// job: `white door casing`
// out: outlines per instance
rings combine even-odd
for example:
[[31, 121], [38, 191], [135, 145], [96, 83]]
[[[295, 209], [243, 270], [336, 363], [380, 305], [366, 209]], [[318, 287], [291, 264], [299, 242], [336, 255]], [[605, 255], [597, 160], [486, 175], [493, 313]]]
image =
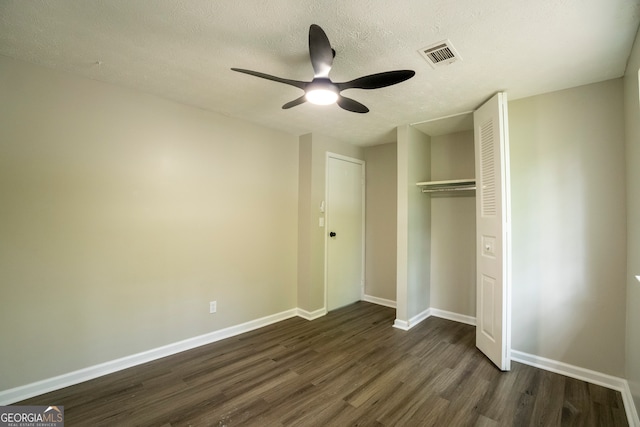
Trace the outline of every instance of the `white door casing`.
[[[362, 300], [364, 289], [364, 171], [365, 166], [363, 161], [327, 152], [326, 195], [326, 225], [325, 232], [326, 264], [325, 305], [328, 311]], [[329, 234], [335, 232], [335, 237]]]
[[476, 221], [477, 285], [476, 302], [476, 346], [499, 368], [504, 371], [510, 370], [511, 322], [511, 263], [509, 161], [508, 118], [506, 93], [498, 93], [474, 112], [474, 134], [476, 178]]

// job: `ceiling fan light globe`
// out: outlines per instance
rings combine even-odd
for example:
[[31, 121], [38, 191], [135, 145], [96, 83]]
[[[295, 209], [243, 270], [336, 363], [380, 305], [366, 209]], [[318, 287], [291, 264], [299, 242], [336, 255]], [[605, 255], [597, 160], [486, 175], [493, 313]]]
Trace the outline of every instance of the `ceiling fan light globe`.
[[307, 101], [313, 104], [320, 105], [327, 105], [335, 103], [338, 99], [338, 93], [337, 89], [332, 86], [325, 85], [321, 86], [312, 87], [308, 88], [306, 92], [305, 97]]

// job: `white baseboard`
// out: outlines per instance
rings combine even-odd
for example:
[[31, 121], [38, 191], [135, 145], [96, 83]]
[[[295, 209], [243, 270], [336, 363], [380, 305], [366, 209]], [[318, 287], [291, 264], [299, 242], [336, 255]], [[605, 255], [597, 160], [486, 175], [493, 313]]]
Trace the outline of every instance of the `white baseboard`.
[[299, 315], [297, 308], [289, 310], [202, 335], [146, 351], [96, 365], [61, 375], [10, 389], [0, 391], [0, 405], [6, 405], [79, 383], [168, 356], [260, 328]]
[[414, 327], [426, 319], [431, 315], [431, 309], [429, 308], [406, 321], [395, 319], [393, 327], [407, 331], [408, 330]]
[[476, 325], [476, 318], [469, 316], [447, 311], [434, 308], [428, 308], [422, 312], [407, 321], [404, 321], [396, 318], [393, 325], [396, 328], [404, 330], [408, 330], [420, 323], [429, 317], [432, 316], [467, 324], [474, 326]]
[[526, 353], [511, 349], [511, 360], [553, 372], [573, 378], [620, 391], [624, 388], [624, 383], [627, 381], [622, 378], [612, 376], [595, 371], [579, 367], [562, 362]]
[[410, 319], [409, 320], [409, 328], [412, 328], [417, 325], [431, 316], [431, 308], [429, 308], [414, 316]]
[[640, 418], [629, 386], [628, 381], [625, 380], [625, 385], [624, 390], [621, 391], [623, 401], [628, 421], [630, 427], [640, 427]]
[[438, 309], [434, 308], [430, 308], [432, 316], [454, 321], [474, 326], [476, 326], [476, 318], [471, 316], [464, 315], [448, 311]]
[[515, 350], [511, 350], [511, 360], [528, 365], [598, 385], [615, 390], [620, 391], [621, 393], [628, 421], [631, 427], [640, 427], [640, 423], [627, 380], [617, 377], [568, 364]]
[[406, 331], [410, 330], [409, 329], [409, 323], [406, 321], [395, 319], [393, 325], [394, 328], [400, 329]]
[[298, 308], [297, 309], [297, 316], [310, 321], [326, 315], [328, 313], [327, 312], [326, 308], [323, 308], [315, 310], [311, 312]]
[[364, 294], [363, 301], [369, 302], [375, 304], [392, 308], [396, 308], [396, 301], [386, 299], [373, 296]]

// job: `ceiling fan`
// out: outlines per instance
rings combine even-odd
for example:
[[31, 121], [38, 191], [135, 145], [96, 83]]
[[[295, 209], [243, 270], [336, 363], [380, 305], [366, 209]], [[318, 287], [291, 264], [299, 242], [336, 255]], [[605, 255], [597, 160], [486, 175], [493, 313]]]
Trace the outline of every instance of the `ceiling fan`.
[[324, 105], [336, 103], [345, 110], [358, 113], [366, 113], [370, 110], [364, 105], [350, 98], [344, 96], [339, 93], [347, 89], [375, 89], [393, 85], [409, 79], [415, 75], [415, 70], [400, 70], [384, 72], [365, 76], [341, 83], [332, 82], [329, 75], [336, 52], [331, 47], [328, 37], [319, 25], [311, 24], [309, 31], [309, 51], [311, 63], [314, 71], [314, 79], [310, 82], [301, 81], [282, 78], [251, 70], [236, 68], [231, 68], [231, 70], [282, 83], [297, 87], [304, 90], [305, 94], [294, 100], [283, 105], [282, 109], [288, 109], [308, 101], [315, 104]]

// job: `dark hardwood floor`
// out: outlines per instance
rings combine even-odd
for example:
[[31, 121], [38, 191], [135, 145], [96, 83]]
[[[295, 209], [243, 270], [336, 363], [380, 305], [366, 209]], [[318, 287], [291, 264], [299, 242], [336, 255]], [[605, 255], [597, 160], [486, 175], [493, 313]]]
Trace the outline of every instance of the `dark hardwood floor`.
[[517, 363], [508, 374], [500, 372], [474, 347], [475, 327], [432, 317], [407, 332], [392, 328], [396, 310], [360, 302], [310, 322], [296, 317], [258, 330], [30, 399], [19, 404], [46, 405], [64, 405], [67, 426], [352, 426], [627, 426], [621, 393]]

